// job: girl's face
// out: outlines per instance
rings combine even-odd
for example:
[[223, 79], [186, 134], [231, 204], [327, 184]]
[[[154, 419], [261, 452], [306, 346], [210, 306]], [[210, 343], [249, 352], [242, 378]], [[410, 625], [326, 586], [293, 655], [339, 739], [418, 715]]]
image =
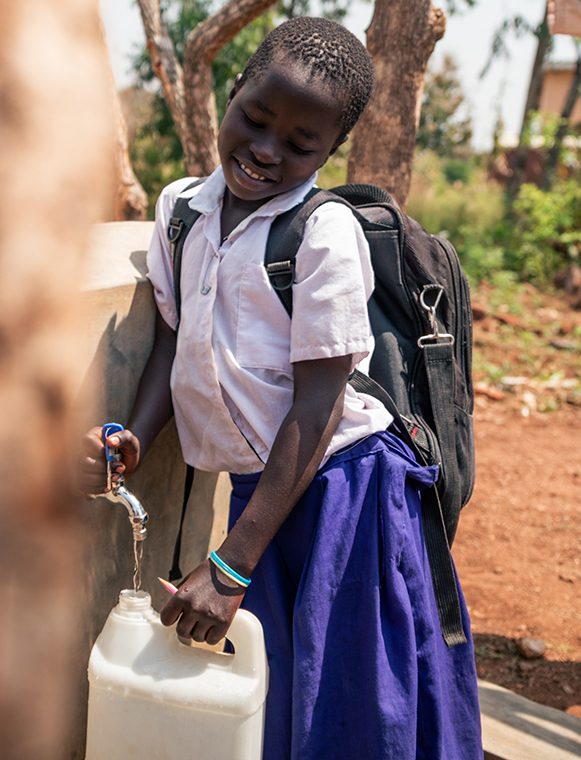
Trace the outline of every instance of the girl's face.
[[273, 196], [292, 190], [304, 182], [319, 168], [342, 141], [340, 125], [341, 105], [325, 85], [315, 82], [305, 83], [306, 79], [299, 69], [272, 63], [261, 77], [247, 80], [230, 101], [219, 131], [218, 148], [227, 186], [232, 195], [247, 206], [256, 208]]

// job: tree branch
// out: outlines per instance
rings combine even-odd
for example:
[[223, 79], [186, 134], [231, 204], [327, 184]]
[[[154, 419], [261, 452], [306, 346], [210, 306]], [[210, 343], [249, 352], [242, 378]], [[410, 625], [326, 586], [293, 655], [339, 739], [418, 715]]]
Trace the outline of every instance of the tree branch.
[[218, 12], [199, 24], [190, 32], [186, 44], [184, 59], [186, 109], [185, 114], [186, 136], [182, 142], [186, 158], [186, 167], [189, 174], [198, 176], [210, 173], [219, 161], [216, 143], [217, 139], [217, 118], [215, 100], [212, 83], [211, 63], [221, 49], [234, 38], [236, 34], [255, 18], [276, 2], [276, 0], [231, 0]]
[[186, 44], [184, 59], [184, 65], [187, 69], [191, 61], [195, 61], [196, 65], [211, 63], [219, 51], [235, 37], [238, 32], [271, 6], [275, 4], [276, 0], [231, 0], [218, 11], [218, 12], [199, 24], [190, 32]]
[[154, 72], [161, 84], [165, 99], [173, 119], [179, 139], [183, 145], [187, 134], [183, 70], [177, 58], [173, 44], [162, 18], [159, 0], [137, 0], [141, 15], [148, 50]]

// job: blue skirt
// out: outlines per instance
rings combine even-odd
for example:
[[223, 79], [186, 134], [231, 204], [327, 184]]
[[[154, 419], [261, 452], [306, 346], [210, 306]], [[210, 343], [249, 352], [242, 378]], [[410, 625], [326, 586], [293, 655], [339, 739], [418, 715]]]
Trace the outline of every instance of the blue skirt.
[[[375, 434], [333, 456], [321, 469], [268, 548], [253, 575], [242, 606], [254, 613], [263, 624], [270, 669], [263, 760], [479, 760], [483, 757], [474, 655], [466, 606], [459, 588], [464, 625], [469, 643], [448, 649], [442, 637], [422, 530], [420, 492], [437, 478], [437, 468], [420, 467], [407, 447], [390, 432]], [[232, 475], [230, 526], [234, 524], [246, 506], [260, 477], [256, 475]]]

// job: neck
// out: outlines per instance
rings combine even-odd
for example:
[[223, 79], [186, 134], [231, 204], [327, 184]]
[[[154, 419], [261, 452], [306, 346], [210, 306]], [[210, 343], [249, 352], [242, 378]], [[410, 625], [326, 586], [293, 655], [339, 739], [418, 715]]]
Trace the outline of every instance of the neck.
[[232, 194], [226, 187], [222, 206], [221, 219], [221, 236], [223, 240], [247, 217], [267, 201], [266, 200], [254, 201], [245, 201], [238, 198]]
[[233, 195], [230, 190], [226, 186], [222, 208], [224, 212], [240, 215], [241, 219], [251, 214], [270, 199], [264, 199], [253, 201], [247, 201], [239, 198]]

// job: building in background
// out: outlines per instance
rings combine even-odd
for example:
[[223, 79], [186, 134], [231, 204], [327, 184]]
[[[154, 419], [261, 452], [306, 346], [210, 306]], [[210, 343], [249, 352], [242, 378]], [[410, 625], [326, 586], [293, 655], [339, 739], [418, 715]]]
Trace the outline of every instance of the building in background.
[[[540, 109], [541, 113], [560, 115], [576, 73], [576, 64], [573, 60], [568, 62], [547, 62], [544, 67], [543, 74], [543, 79], [540, 103]], [[569, 121], [573, 125], [581, 124], [581, 101], [578, 97]], [[581, 0], [576, 1], [581, 9]]]
[[548, 5], [548, 19], [549, 29], [551, 34], [565, 34], [575, 36], [581, 36], [581, 0], [549, 0]]

